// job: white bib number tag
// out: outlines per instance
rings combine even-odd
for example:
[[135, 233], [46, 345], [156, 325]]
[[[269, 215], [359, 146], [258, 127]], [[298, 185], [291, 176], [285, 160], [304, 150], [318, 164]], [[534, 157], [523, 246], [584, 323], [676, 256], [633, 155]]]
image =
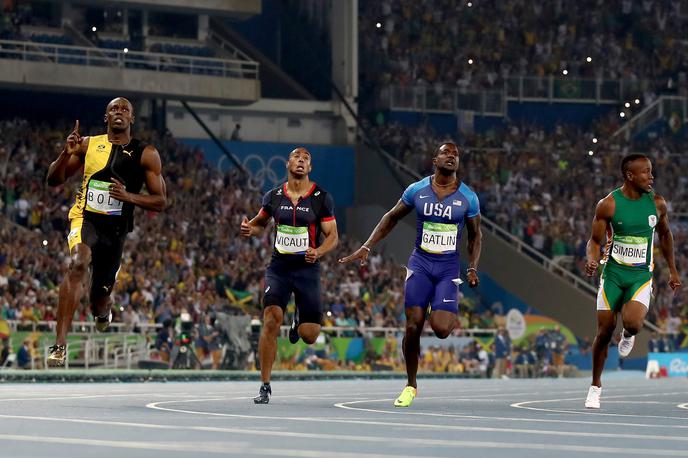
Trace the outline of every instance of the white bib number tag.
[[86, 195], [86, 210], [96, 213], [107, 215], [122, 215], [123, 202], [110, 196], [109, 187], [112, 183], [95, 180], [91, 180], [89, 183]]
[[278, 252], [282, 254], [305, 254], [309, 244], [309, 236], [307, 227], [297, 227], [285, 225], [278, 225], [275, 240], [275, 247]]
[[420, 248], [427, 252], [437, 254], [448, 254], [456, 251], [458, 230], [456, 224], [448, 224], [428, 222], [424, 222]]
[[649, 243], [647, 239], [643, 237], [625, 236], [618, 236], [613, 238], [613, 244], [611, 252], [611, 256], [618, 264], [629, 266], [642, 266], [647, 264], [647, 252]]

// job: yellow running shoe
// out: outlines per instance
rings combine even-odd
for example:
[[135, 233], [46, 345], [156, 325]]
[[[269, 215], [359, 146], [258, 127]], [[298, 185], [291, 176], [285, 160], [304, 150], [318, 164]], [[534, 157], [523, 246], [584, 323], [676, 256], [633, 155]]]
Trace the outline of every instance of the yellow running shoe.
[[417, 394], [417, 389], [411, 386], [406, 386], [394, 403], [394, 407], [406, 407], [410, 406]]

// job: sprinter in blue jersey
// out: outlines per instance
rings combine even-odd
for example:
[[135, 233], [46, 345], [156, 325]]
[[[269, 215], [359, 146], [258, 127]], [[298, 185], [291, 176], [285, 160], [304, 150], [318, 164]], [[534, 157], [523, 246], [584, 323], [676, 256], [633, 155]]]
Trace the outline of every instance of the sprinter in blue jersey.
[[437, 149], [433, 160], [435, 174], [410, 185], [395, 206], [383, 216], [365, 243], [356, 252], [338, 261], [344, 264], [357, 259], [364, 265], [373, 246], [389, 234], [398, 221], [415, 209], [417, 216], [417, 235], [414, 249], [408, 262], [405, 290], [405, 312], [407, 320], [404, 339], [402, 344], [408, 379], [407, 385], [393, 404], [398, 407], [409, 407], [418, 392], [416, 378], [420, 349], [420, 337], [425, 323], [428, 307], [430, 307], [429, 322], [436, 336], [442, 339], [447, 337], [457, 325], [458, 302], [458, 287], [460, 280], [459, 252], [462, 230], [465, 225], [468, 233], [468, 265], [466, 276], [470, 287], [478, 286], [477, 267], [481, 250], [480, 210], [477, 196], [468, 186], [458, 180], [459, 150], [455, 143], [443, 143]]

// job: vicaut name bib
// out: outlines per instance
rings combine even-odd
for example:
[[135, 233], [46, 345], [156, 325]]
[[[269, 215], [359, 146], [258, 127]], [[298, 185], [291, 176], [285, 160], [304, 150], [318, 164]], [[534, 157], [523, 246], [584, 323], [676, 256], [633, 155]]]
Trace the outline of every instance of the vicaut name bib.
[[278, 225], [277, 227], [275, 241], [275, 249], [282, 254], [305, 254], [306, 251], [309, 245], [309, 236], [307, 227], [297, 227], [286, 225]]

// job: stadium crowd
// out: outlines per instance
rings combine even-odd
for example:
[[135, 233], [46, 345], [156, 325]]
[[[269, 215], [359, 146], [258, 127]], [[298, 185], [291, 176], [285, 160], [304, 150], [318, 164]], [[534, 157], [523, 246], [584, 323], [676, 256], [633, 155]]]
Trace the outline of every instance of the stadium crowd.
[[364, 78], [362, 85], [375, 85], [380, 88], [390, 85], [407, 86], [421, 84], [465, 90], [500, 88], [508, 78], [516, 76], [540, 77], [550, 75], [560, 75], [566, 69], [568, 77], [623, 79], [634, 82], [644, 79], [652, 81], [644, 90], [669, 90], [685, 95], [688, 90], [687, 74], [688, 50], [683, 40], [687, 14], [685, 2], [650, 0], [600, 0], [533, 2], [522, 0], [481, 0], [456, 2], [448, 0], [423, 0], [412, 2], [401, 0], [386, 0], [378, 2], [361, 2], [359, 25]]

